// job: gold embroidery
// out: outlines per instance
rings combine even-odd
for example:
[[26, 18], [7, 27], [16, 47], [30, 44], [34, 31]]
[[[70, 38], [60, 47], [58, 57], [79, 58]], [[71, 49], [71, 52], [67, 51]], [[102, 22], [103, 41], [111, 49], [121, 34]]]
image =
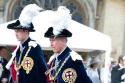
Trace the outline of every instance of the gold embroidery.
[[68, 60], [70, 56], [68, 56], [63, 62], [59, 68], [58, 67], [57, 71], [54, 76], [51, 75], [51, 71], [54, 69], [52, 68], [45, 72], [46, 76], [48, 74], [50, 74], [50, 78], [51, 80], [55, 80], [61, 70], [65, 64]]
[[70, 83], [74, 83], [77, 77], [77, 75], [76, 71], [72, 68], [69, 68], [65, 69], [62, 75], [62, 80], [63, 78], [64, 82]]
[[27, 71], [26, 72], [28, 75], [29, 73], [32, 69], [34, 65], [34, 63], [33, 59], [29, 57], [25, 57], [22, 64], [23, 69]]
[[16, 61], [15, 69], [17, 72], [17, 76], [19, 73], [20, 68], [21, 69], [24, 59], [27, 57], [29, 52], [31, 48], [31, 46], [30, 46], [27, 51], [21, 63], [22, 64], [17, 64], [16, 60], [15, 63]]

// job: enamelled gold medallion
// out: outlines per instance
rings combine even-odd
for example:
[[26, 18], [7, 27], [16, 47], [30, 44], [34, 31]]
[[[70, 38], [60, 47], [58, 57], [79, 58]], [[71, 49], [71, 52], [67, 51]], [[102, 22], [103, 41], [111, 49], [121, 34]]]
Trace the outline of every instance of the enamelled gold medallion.
[[23, 62], [22, 66], [24, 70], [25, 70], [28, 75], [31, 70], [32, 70], [34, 63], [33, 59], [30, 57], [25, 57], [23, 61]]
[[65, 69], [62, 75], [62, 78], [65, 82], [70, 83], [74, 83], [77, 77], [77, 75], [76, 71], [72, 68], [68, 68], [66, 69]]

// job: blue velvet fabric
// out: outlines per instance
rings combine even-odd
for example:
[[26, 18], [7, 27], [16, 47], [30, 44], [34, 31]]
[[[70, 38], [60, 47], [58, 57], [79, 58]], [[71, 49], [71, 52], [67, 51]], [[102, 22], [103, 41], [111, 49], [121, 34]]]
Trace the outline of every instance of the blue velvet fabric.
[[88, 77], [86, 72], [82, 61], [80, 60], [78, 60], [74, 61], [70, 55], [72, 55], [70, 53], [72, 50], [67, 47], [57, 58], [59, 62], [60, 60], [59, 65], [56, 71], [57, 72], [59, 68], [60, 68], [62, 64], [69, 55], [70, 57], [69, 58], [61, 69], [56, 78], [55, 82], [58, 83], [69, 83], [65, 81], [64, 82], [63, 76], [62, 78], [63, 72], [66, 76], [66, 73], [64, 73], [65, 70], [70, 68], [71, 69], [75, 70], [76, 74], [76, 78], [74, 82], [72, 83], [92, 83], [92, 82], [89, 77]]
[[[43, 53], [41, 48], [37, 43], [37, 46], [35, 47], [32, 46], [30, 51], [29, 52], [27, 57], [33, 58], [32, 59], [34, 63], [34, 64], [31, 70], [28, 74], [26, 72], [23, 68], [22, 66], [21, 69], [19, 71], [19, 77], [18, 75], [19, 79], [19, 82], [17, 83], [47, 83], [47, 79], [45, 73], [45, 72], [47, 69], [47, 65], [45, 61]], [[22, 56], [23, 57], [19, 57], [21, 56], [20, 54], [21, 52], [20, 51], [20, 47], [17, 51], [16, 56], [16, 60], [18, 63], [19, 59], [20, 58], [22, 58], [21, 59], [21, 63], [29, 47], [28, 44], [31, 40], [32, 41], [29, 37], [22, 45], [23, 49], [24, 47], [22, 54]]]

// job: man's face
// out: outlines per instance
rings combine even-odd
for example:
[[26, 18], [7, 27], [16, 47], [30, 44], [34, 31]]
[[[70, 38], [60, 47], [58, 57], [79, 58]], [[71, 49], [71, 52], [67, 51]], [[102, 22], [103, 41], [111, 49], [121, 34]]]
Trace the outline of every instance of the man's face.
[[59, 53], [63, 50], [66, 45], [66, 38], [60, 37], [61, 38], [58, 37], [56, 38], [50, 38], [51, 47], [52, 47], [54, 53]]
[[123, 59], [123, 65], [125, 68], [125, 59]]
[[27, 36], [28, 32], [27, 30], [17, 29], [15, 29], [15, 31], [16, 37], [18, 41], [24, 41]]
[[123, 59], [121, 59], [120, 62], [121, 65], [123, 65]]

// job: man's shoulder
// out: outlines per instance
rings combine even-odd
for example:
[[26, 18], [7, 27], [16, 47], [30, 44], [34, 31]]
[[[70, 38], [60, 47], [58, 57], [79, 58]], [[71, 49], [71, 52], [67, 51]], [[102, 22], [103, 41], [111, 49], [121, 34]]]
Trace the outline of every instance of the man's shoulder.
[[117, 69], [120, 68], [119, 64], [117, 64], [117, 65], [113, 67], [113, 69]]
[[36, 41], [32, 40], [30, 42], [29, 40], [28, 47], [29, 47], [33, 48], [30, 50], [37, 50], [37, 52], [42, 50], [42, 48]]
[[120, 66], [118, 65], [117, 65], [113, 67], [111, 72], [115, 72], [119, 70]]
[[35, 48], [40, 45], [36, 42], [37, 41], [32, 40], [30, 42], [29, 40], [28, 46], [30, 46]]
[[72, 50], [70, 53], [71, 58], [73, 61], [80, 60], [82, 61], [83, 60], [81, 56], [82, 55], [80, 55], [74, 51]]

